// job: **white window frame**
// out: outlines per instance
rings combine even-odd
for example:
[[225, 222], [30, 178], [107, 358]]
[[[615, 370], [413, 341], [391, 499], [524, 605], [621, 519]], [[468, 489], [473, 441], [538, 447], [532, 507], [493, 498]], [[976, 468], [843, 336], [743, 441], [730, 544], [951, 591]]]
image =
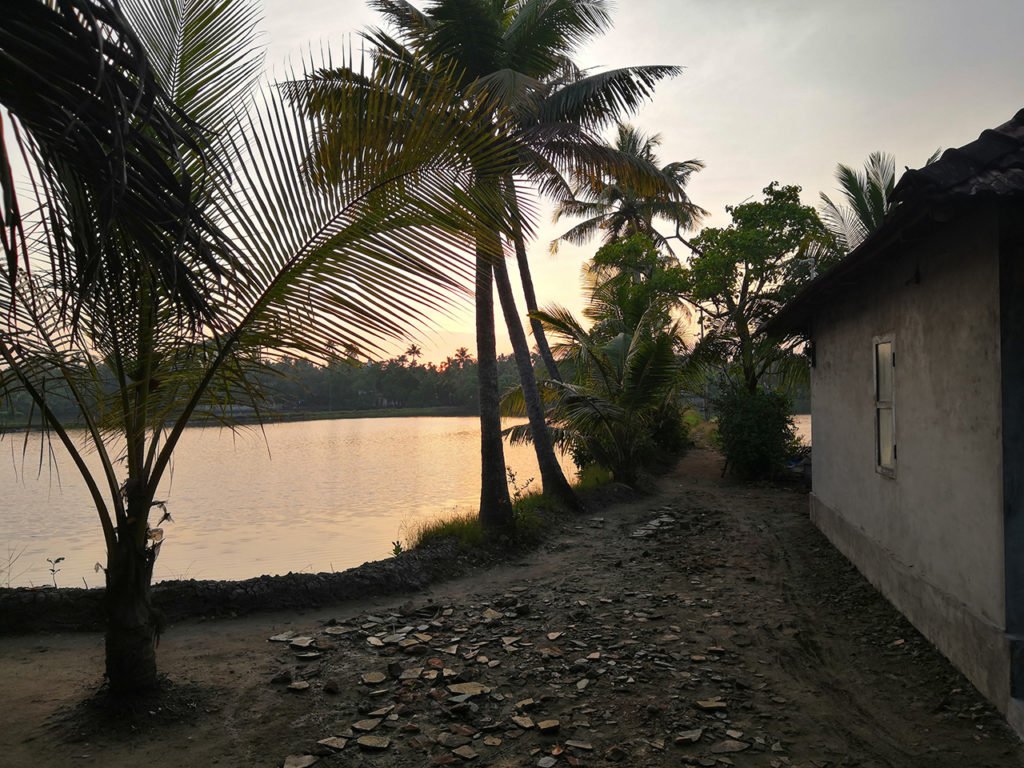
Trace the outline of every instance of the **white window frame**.
[[[895, 478], [898, 461], [896, 433], [896, 406], [895, 402], [896, 380], [896, 347], [893, 333], [873, 337], [872, 352], [872, 366], [873, 376], [872, 385], [874, 449], [874, 463], [876, 472], [886, 477]], [[880, 400], [879, 395], [879, 360], [878, 347], [882, 344], [889, 344], [891, 352], [891, 391], [889, 400]], [[892, 430], [892, 466], [885, 466], [881, 464], [881, 440], [880, 419], [883, 411], [891, 412]]]

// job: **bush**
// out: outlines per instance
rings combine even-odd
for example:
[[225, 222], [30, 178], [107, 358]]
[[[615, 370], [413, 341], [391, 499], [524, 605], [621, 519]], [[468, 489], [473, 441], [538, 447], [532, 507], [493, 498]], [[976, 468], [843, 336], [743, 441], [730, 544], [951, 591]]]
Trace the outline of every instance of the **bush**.
[[781, 393], [759, 390], [753, 393], [737, 388], [724, 391], [714, 402], [718, 415], [718, 431], [719, 439], [729, 470], [745, 480], [767, 479], [777, 476], [797, 445], [789, 399]]

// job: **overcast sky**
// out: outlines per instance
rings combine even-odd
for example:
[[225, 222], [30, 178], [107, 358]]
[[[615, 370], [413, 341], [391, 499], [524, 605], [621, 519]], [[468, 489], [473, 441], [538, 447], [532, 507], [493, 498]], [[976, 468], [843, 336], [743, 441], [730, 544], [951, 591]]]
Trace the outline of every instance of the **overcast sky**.
[[[606, 68], [645, 64], [670, 64], [685, 67], [684, 74], [659, 86], [655, 99], [631, 120], [645, 131], [662, 134], [661, 161], [699, 158], [708, 165], [689, 185], [692, 199], [713, 213], [708, 224], [726, 225], [725, 205], [756, 196], [771, 180], [801, 185], [806, 203], [817, 204], [818, 192], [834, 190], [833, 172], [838, 162], [859, 166], [872, 150], [895, 153], [898, 168], [920, 166], [936, 148], [960, 146], [1013, 116], [1024, 104], [1024, 0], [622, 0], [615, 5], [612, 30], [579, 52], [577, 60], [583, 67]], [[278, 72], [283, 63], [323, 44], [338, 49], [359, 30], [381, 22], [362, 0], [266, 0], [265, 13], [269, 66]], [[548, 255], [548, 242], [570, 225], [550, 223], [550, 209], [543, 209], [530, 255], [541, 305], [558, 302], [578, 311], [581, 306], [580, 266], [596, 248], [562, 247], [557, 257]], [[461, 345], [474, 349], [472, 315], [468, 308], [433, 337], [421, 340], [429, 359], [440, 360]]]

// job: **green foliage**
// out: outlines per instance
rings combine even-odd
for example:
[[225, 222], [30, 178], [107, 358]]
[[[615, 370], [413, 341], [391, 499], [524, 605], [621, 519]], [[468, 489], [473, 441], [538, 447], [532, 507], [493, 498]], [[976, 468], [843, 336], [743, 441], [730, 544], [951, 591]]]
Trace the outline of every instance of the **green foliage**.
[[[599, 259], [590, 265], [590, 302], [587, 312], [594, 325], [588, 330], [568, 312], [559, 308], [533, 314], [556, 343], [553, 349], [573, 372], [572, 381], [542, 381], [542, 387], [555, 440], [569, 450], [579, 468], [594, 462], [611, 472], [617, 481], [635, 485], [645, 467], [678, 450], [685, 442], [680, 411], [675, 401], [682, 368], [677, 350], [682, 348], [677, 325], [668, 313], [676, 298], [664, 288], [671, 280], [674, 263], [659, 256], [649, 239], [637, 237], [602, 248]], [[503, 401], [508, 414], [521, 413], [521, 393], [513, 390]], [[530, 440], [530, 428], [526, 425], [507, 430], [513, 441]]]
[[783, 345], [765, 337], [759, 330], [808, 281], [838, 258], [834, 240], [812, 207], [801, 204], [798, 186], [781, 186], [774, 182], [763, 190], [764, 199], [727, 207], [733, 222], [726, 228], [706, 228], [692, 241], [696, 256], [691, 259], [686, 277], [686, 295], [702, 312], [705, 334], [700, 353], [723, 367], [730, 381], [754, 392], [761, 378], [781, 365], [792, 363], [792, 345]]
[[575, 486], [578, 490], [586, 490], [600, 487], [614, 481], [610, 471], [596, 464], [592, 463], [581, 467], [578, 474]]
[[[647, 135], [632, 126], [620, 122], [615, 143], [608, 148], [626, 162], [624, 168], [599, 166], [595, 169], [582, 168], [575, 171], [573, 194], [561, 196], [554, 218], [574, 217], [584, 219], [551, 244], [552, 251], [556, 251], [559, 239], [582, 246], [599, 232], [603, 232], [605, 244], [641, 234], [661, 247], [667, 245], [667, 239], [655, 230], [654, 221], [662, 220], [675, 227], [676, 235], [694, 227], [707, 212], [692, 202], [685, 189], [692, 175], [704, 168], [704, 164], [696, 159], [674, 162], [661, 166], [655, 152], [662, 139], [657, 135]], [[643, 168], [648, 178], [639, 184], [634, 177], [636, 168]]]
[[768, 479], [776, 477], [797, 447], [789, 399], [781, 393], [759, 389], [754, 393], [738, 387], [726, 389], [715, 401], [718, 417], [718, 436], [729, 470], [745, 480]]

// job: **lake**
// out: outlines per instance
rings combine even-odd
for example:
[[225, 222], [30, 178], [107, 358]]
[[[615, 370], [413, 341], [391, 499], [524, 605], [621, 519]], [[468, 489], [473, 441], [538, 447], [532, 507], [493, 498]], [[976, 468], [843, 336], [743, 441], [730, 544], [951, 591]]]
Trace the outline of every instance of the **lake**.
[[[405, 540], [405, 526], [455, 510], [477, 510], [479, 494], [479, 431], [476, 417], [408, 417], [328, 420], [268, 424], [264, 433], [253, 427], [236, 432], [215, 428], [188, 428], [176, 451], [172, 474], [166, 478], [158, 498], [167, 500], [173, 522], [164, 525], [166, 539], [155, 568], [155, 579], [242, 579], [264, 574], [341, 570], [390, 555], [394, 540]], [[100, 526], [85, 487], [60, 444], [53, 443], [54, 463], [45, 460], [39, 473], [42, 436], [30, 433], [26, 452], [24, 434], [8, 434], [0, 443], [0, 586], [6, 586], [9, 559], [11, 586], [52, 584], [47, 558], [65, 557], [56, 579], [59, 586], [103, 586], [103, 574], [94, 570], [96, 562], [105, 563]], [[506, 447], [506, 462], [518, 476], [519, 485], [535, 477], [531, 490], [539, 490], [540, 482], [532, 446]], [[564, 457], [562, 464], [570, 475], [573, 462]]]

